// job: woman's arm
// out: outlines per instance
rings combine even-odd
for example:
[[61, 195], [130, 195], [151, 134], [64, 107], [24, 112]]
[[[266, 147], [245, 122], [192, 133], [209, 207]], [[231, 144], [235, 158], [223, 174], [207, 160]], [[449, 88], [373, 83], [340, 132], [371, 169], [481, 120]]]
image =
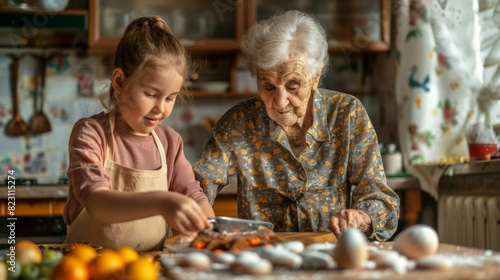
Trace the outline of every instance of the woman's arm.
[[[399, 197], [387, 184], [378, 145], [376, 132], [365, 109], [358, 99], [354, 99], [352, 103], [349, 130], [351, 136], [349, 154], [350, 154], [348, 171], [350, 184], [354, 187], [352, 194], [352, 203], [351, 208], [356, 210], [364, 216], [361, 220], [371, 223], [368, 226], [372, 229], [367, 236], [373, 240], [385, 241], [393, 235], [397, 228], [399, 216]], [[366, 219], [365, 213], [371, 219]]]

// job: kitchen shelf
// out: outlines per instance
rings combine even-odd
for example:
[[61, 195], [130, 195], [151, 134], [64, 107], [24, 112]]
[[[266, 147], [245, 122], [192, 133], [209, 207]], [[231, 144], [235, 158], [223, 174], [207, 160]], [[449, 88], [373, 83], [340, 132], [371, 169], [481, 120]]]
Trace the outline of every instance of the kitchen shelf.
[[493, 160], [480, 161], [476, 161], [459, 164], [454, 164], [443, 167], [446, 168], [445, 172], [439, 179], [439, 195], [468, 195], [491, 196], [496, 196], [500, 195], [500, 186], [498, 183], [500, 180], [500, 159], [491, 159]]
[[218, 53], [235, 52], [239, 52], [239, 42], [235, 40], [231, 39], [189, 39], [179, 38], [180, 42], [189, 50], [199, 53]]
[[197, 91], [193, 91], [192, 93], [193, 97], [198, 97], [196, 98], [204, 97], [208, 97], [213, 98], [211, 97], [226, 98], [249, 98], [258, 96], [257, 93], [251, 93], [229, 92], [223, 92], [219, 93], [219, 92], [198, 91]]
[[[87, 36], [89, 16], [87, 1], [69, 0], [65, 10], [59, 11], [53, 11], [45, 9], [38, 5], [39, 1], [22, 1], [0, 0], [0, 48], [25, 51], [31, 48], [79, 48], [77, 49], [86, 48], [87, 44]], [[22, 6], [20, 2], [27, 3], [27, 6]], [[20, 6], [10, 6], [18, 4]]]
[[88, 11], [87, 10], [79, 9], [72, 10], [54, 11], [49, 11], [41, 9], [30, 9], [28, 10], [20, 9], [0, 8], [0, 14], [14, 14], [35, 15], [53, 15], [51, 16], [60, 15], [88, 15]]
[[464, 163], [456, 164], [452, 164], [445, 166], [446, 170], [442, 176], [449, 176], [462, 175], [471, 174], [492, 173], [496, 173], [500, 171], [500, 159], [494, 159], [490, 160], [474, 161]]
[[0, 28], [7, 28], [11, 29], [28, 28], [64, 30], [87, 30], [88, 26], [88, 12], [85, 10], [69, 10], [58, 12], [52, 12], [40, 9], [41, 10], [17, 10], [2, 8], [0, 8]]
[[378, 41], [373, 41], [365, 43], [360, 43], [357, 47], [355, 43], [333, 43], [329, 42], [329, 53], [341, 53], [346, 55], [361, 54], [366, 54], [382, 52], [388, 52], [390, 49], [390, 45], [388, 42]]

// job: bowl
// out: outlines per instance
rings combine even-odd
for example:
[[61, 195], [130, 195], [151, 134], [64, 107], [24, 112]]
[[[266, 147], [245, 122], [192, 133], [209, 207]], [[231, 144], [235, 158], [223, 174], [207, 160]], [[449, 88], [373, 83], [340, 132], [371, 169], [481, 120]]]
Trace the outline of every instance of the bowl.
[[489, 160], [491, 159], [491, 155], [495, 152], [497, 148], [497, 144], [495, 143], [490, 143], [486, 144], [480, 143], [470, 143], [469, 145], [468, 143], [470, 160], [472, 161], [479, 160]]
[[41, 7], [45, 10], [54, 12], [63, 11], [68, 6], [69, 2], [69, 0], [40, 0], [39, 2]]

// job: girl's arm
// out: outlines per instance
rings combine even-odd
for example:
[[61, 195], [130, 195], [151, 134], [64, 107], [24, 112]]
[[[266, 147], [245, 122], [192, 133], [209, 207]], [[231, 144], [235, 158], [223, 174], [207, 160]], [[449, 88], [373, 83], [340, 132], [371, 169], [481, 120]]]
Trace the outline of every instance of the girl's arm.
[[88, 195], [84, 203], [89, 215], [98, 220], [108, 223], [113, 223], [124, 222], [156, 215], [162, 215], [167, 223], [176, 230], [184, 234], [188, 234], [209, 227], [207, 216], [213, 214], [213, 209], [211, 213], [203, 203], [198, 204], [192, 199], [182, 194], [160, 190], [140, 193], [130, 193], [111, 190], [105, 187], [101, 187], [91, 191]]
[[201, 201], [197, 203], [200, 205], [200, 206], [202, 210], [208, 218], [216, 217], [215, 216], [215, 212], [214, 214], [213, 208], [209, 202], [207, 201]]

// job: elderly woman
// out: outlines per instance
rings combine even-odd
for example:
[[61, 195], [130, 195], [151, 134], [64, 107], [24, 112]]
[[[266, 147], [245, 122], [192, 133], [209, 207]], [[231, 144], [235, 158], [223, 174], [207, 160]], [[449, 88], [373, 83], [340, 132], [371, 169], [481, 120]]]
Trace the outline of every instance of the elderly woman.
[[328, 61], [328, 46], [324, 29], [315, 19], [299, 11], [289, 11], [257, 23], [245, 36], [242, 43], [242, 51], [247, 57], [257, 78], [259, 97], [242, 102], [232, 108], [222, 116], [212, 130], [212, 135], [201, 157], [194, 166], [195, 174], [212, 204], [221, 188], [228, 184], [228, 173], [236, 171], [237, 177], [238, 217], [247, 219], [268, 221], [274, 224], [274, 231], [331, 231], [338, 237], [350, 226], [358, 228], [371, 240], [385, 241], [393, 235], [398, 225], [399, 198], [386, 182], [375, 131], [364, 108], [358, 99], [348, 94], [318, 88], [318, 83]]

